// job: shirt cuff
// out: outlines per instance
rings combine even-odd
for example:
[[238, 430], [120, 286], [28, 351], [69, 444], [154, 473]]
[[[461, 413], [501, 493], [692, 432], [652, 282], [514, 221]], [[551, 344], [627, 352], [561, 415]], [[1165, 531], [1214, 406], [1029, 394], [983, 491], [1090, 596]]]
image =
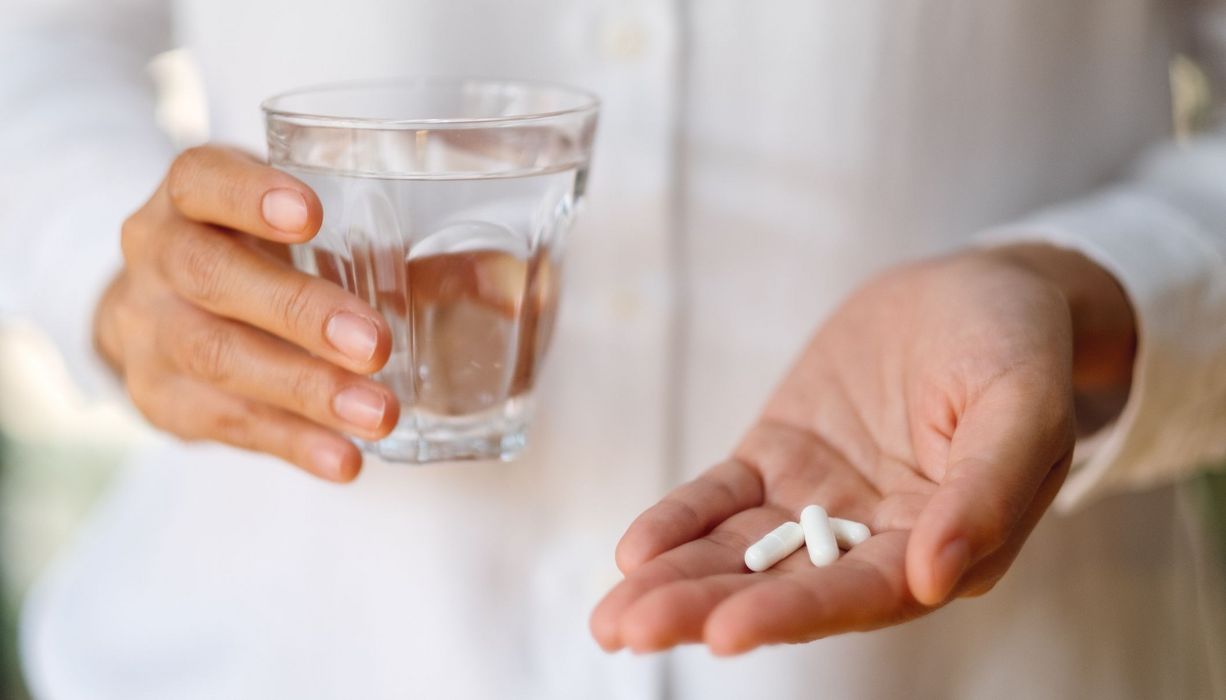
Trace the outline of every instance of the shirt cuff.
[[1226, 456], [1226, 258], [1209, 233], [1195, 220], [1156, 196], [1135, 189], [1117, 188], [1078, 202], [1042, 211], [1029, 218], [989, 230], [978, 241], [985, 246], [1025, 243], [1044, 243], [1079, 252], [1112, 274], [1126, 292], [1136, 315], [1138, 344], [1129, 399], [1115, 422], [1077, 446], [1073, 470], [1054, 504], [1067, 512], [1108, 493], [1142, 489], [1182, 478], [1211, 460]]

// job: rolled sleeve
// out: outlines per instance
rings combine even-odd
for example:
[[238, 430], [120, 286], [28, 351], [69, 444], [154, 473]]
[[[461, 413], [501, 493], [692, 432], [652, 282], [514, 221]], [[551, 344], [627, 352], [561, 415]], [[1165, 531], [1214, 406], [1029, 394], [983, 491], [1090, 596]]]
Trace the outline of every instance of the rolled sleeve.
[[[1209, 182], [1198, 178], [1197, 163], [1187, 161], [1204, 155], [1170, 150], [1147, 164], [1138, 182], [1102, 192], [1088, 199], [1043, 211], [1026, 219], [988, 231], [981, 240], [988, 245], [1038, 241], [1081, 253], [1114, 275], [1130, 299], [1137, 319], [1138, 344], [1130, 396], [1115, 422], [1079, 445], [1072, 473], [1057, 499], [1057, 507], [1067, 511], [1110, 492], [1140, 489], [1179, 479], [1226, 455], [1226, 216], [1218, 218], [1220, 203], [1208, 201], [1198, 207], [1199, 188]], [[1210, 165], [1226, 169], [1225, 156]], [[1215, 187], [1226, 187], [1225, 173]], [[1172, 157], [1186, 162], [1162, 162]]]

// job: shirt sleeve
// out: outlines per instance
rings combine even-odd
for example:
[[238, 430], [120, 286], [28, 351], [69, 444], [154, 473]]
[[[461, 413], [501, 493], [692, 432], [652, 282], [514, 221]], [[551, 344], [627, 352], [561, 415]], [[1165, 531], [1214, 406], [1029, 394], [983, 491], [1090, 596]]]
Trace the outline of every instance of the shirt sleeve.
[[103, 392], [115, 384], [92, 347], [92, 318], [97, 299], [120, 265], [119, 231], [123, 220], [153, 192], [174, 151], [156, 125], [154, 89], [145, 67], [151, 57], [169, 46], [168, 10], [157, 0], [74, 0], [49, 3], [38, 0], [9, 0], [0, 16], [0, 317], [28, 319], [48, 333], [62, 353], [69, 372], [88, 394]]
[[[986, 233], [987, 244], [1038, 241], [1081, 252], [1114, 275], [1126, 292], [1136, 313], [1138, 346], [1130, 395], [1117, 421], [1078, 447], [1074, 468], [1056, 503], [1067, 511], [1107, 493], [1144, 488], [1180, 479], [1226, 457], [1226, 129], [1221, 128], [1181, 144], [1160, 144], [1142, 158], [1128, 178], [1088, 198], [1048, 209]], [[1204, 0], [1194, 23], [1196, 56], [1215, 86], [1219, 99], [1226, 87], [1226, 0]]]

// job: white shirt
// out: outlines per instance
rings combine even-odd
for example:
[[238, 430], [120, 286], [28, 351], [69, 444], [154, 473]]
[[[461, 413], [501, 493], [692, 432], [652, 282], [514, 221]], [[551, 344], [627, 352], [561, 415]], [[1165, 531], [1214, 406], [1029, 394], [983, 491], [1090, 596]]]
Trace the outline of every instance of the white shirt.
[[[569, 242], [566, 297], [527, 453], [514, 464], [372, 465], [346, 488], [317, 482], [274, 460], [218, 447], [164, 443], [137, 456], [78, 542], [30, 599], [23, 628], [25, 665], [36, 693], [47, 698], [401, 698], [1202, 697], [1226, 695], [1220, 570], [1179, 481], [1226, 452], [1226, 140], [1206, 138], [1185, 148], [1163, 147], [1171, 128], [1167, 64], [1176, 51], [1194, 52], [1210, 69], [1225, 68], [1226, 24], [1219, 0], [767, 1], [562, 0], [314, 3], [285, 0], [63, 0], [4, 10], [0, 60], [0, 310], [29, 315], [53, 332], [81, 383], [97, 385], [105, 375], [87, 345], [96, 293], [118, 266], [118, 223], [152, 191], [173, 154], [155, 128], [142, 66], [151, 54], [178, 42], [193, 49], [208, 90], [213, 139], [263, 150], [259, 99], [290, 86], [358, 77], [418, 74], [504, 75], [570, 82], [596, 91], [604, 100], [589, 199]], [[852, 287], [873, 270], [967, 244], [988, 228], [998, 240], [1041, 239], [1082, 250], [1116, 275], [1137, 308], [1140, 342], [1132, 394], [1122, 415], [1075, 471], [1009, 574], [992, 593], [896, 628], [715, 661], [700, 647], [648, 658], [602, 655], [585, 629], [590, 607], [617, 579], [611, 551], [633, 515], [731, 449], [806, 336]]]

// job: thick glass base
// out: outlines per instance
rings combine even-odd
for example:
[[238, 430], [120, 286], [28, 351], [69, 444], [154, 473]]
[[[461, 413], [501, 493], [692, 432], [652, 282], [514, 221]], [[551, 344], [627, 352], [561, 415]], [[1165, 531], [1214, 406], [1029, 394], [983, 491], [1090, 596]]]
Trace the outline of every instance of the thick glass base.
[[510, 461], [520, 453], [526, 444], [526, 435], [530, 411], [530, 400], [524, 397], [517, 397], [508, 400], [498, 407], [481, 413], [461, 416], [444, 416], [404, 406], [398, 424], [387, 438], [376, 442], [356, 441], [366, 453], [376, 455], [386, 461], [404, 463], [423, 463], [466, 460], [493, 460]]

